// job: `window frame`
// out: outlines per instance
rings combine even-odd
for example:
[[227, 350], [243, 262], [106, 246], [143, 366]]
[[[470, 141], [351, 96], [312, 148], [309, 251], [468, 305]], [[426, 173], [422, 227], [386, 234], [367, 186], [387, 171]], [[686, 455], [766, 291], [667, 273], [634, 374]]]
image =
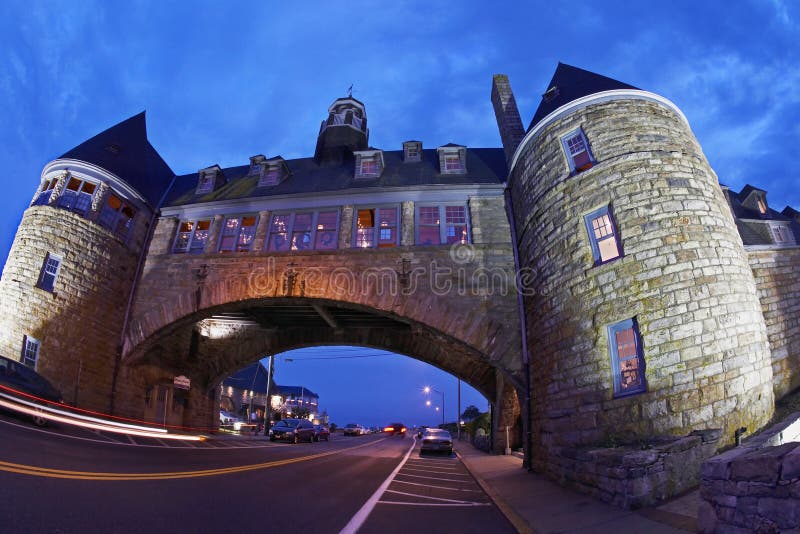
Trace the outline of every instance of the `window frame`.
[[[468, 244], [472, 243], [470, 214], [467, 203], [420, 203], [415, 205], [415, 217], [414, 221], [415, 239], [415, 244], [422, 246], [452, 245], [455, 244]], [[422, 224], [420, 214], [422, 208], [431, 208], [434, 207], [438, 208], [439, 224], [439, 243], [434, 243], [422, 244], [420, 238], [420, 229], [424, 226], [435, 226], [432, 224]], [[464, 209], [464, 222], [463, 224], [466, 228], [466, 243], [456, 242], [448, 243], [447, 238], [447, 228], [461, 226], [461, 224], [451, 224], [447, 222], [447, 207], [456, 207]]]
[[[87, 213], [91, 210], [92, 200], [99, 187], [98, 183], [83, 179], [77, 176], [70, 176], [67, 181], [57, 201], [58, 207], [77, 213], [85, 217]], [[69, 187], [73, 181], [78, 182], [77, 189], [72, 189]], [[85, 191], [86, 186], [92, 188], [90, 193]]]
[[[118, 237], [124, 240], [129, 235], [138, 211], [135, 206], [113, 190], [110, 190], [104, 200], [97, 221], [99, 225], [114, 233]], [[132, 216], [125, 221], [123, 226], [120, 225], [126, 207], [132, 211]], [[115, 209], [109, 206], [112, 198], [116, 198], [120, 203], [120, 207]]]
[[281, 183], [283, 176], [283, 172], [281, 166], [278, 164], [274, 164], [262, 163], [262, 170], [256, 187], [272, 187]]
[[[583, 218], [594, 260], [593, 266], [597, 266], [615, 261], [624, 257], [624, 253], [621, 236], [610, 204], [596, 209], [584, 215]], [[612, 232], [609, 236], [602, 236], [602, 239], [596, 237], [592, 221], [599, 218], [604, 215], [607, 215], [611, 226]], [[615, 241], [618, 253], [616, 257], [603, 260], [600, 248], [600, 242], [609, 238], [610, 235]]]
[[[258, 226], [259, 218], [258, 214], [243, 214], [239, 215], [224, 216], [216, 249], [218, 253], [229, 253], [252, 252], [253, 243], [255, 240], [255, 234]], [[225, 233], [228, 221], [234, 219], [238, 220], [236, 234], [231, 249], [222, 249], [223, 242], [229, 235]], [[242, 228], [250, 228], [242, 225], [243, 220], [251, 217], [254, 219], [252, 227], [252, 232], [247, 248], [241, 249], [240, 244], [243, 235]]]
[[[579, 127], [568, 132], [560, 137], [562, 148], [566, 157], [571, 173], [576, 174], [589, 169], [594, 166], [596, 162], [586, 135], [580, 126]], [[584, 150], [580, 152], [573, 153], [569, 143], [574, 137], [580, 137]], [[588, 157], [588, 162], [578, 167], [574, 157], [579, 154], [585, 150]]]
[[769, 224], [770, 231], [773, 243], [781, 245], [787, 244], [791, 244], [792, 241], [791, 236], [791, 231], [789, 227], [785, 225], [779, 224]]
[[[27, 334], [23, 336], [23, 341], [21, 353], [21, 359], [19, 363], [35, 371], [37, 367], [41, 344], [39, 340]], [[31, 358], [29, 356], [29, 348], [34, 346], [32, 366], [28, 363]]]
[[[641, 337], [638, 326], [638, 321], [633, 317], [619, 322], [607, 325], [608, 346], [611, 363], [614, 398], [621, 398], [643, 393], [647, 393], [646, 366], [646, 362], [644, 356]], [[628, 357], [624, 361], [630, 360], [635, 358], [637, 362], [637, 368], [640, 378], [640, 383], [632, 389], [623, 389], [622, 382], [622, 375], [621, 362], [616, 335], [627, 330], [631, 330], [633, 334], [633, 340], [635, 344], [635, 351], [633, 355]]]
[[[380, 204], [376, 205], [367, 205], [354, 207], [353, 230], [351, 244], [352, 248], [366, 249], [383, 248], [392, 248], [400, 246], [400, 236], [402, 224], [402, 212], [400, 204]], [[369, 246], [359, 246], [358, 223], [358, 212], [364, 210], [375, 210], [374, 216], [374, 220], [372, 244]], [[381, 225], [380, 210], [390, 210], [392, 209], [396, 211], [395, 226], [388, 226], [384, 228], [393, 228], [395, 232], [393, 243], [381, 243], [380, 233]]]
[[[58, 278], [63, 260], [60, 256], [48, 252], [42, 264], [36, 286], [38, 288], [51, 293], [55, 293], [55, 285]], [[56, 263], [55, 271], [51, 273], [47, 269], [50, 260], [54, 260]], [[52, 280], [49, 284], [45, 284], [45, 278], [51, 276], [52, 276]]]
[[201, 173], [198, 180], [198, 184], [195, 191], [196, 195], [206, 194], [213, 191], [216, 179], [215, 175], [211, 173]]
[[[192, 219], [180, 220], [176, 232], [171, 249], [172, 254], [203, 254], [207, 245], [213, 219]], [[182, 250], [176, 250], [181, 234], [186, 232], [181, 232], [181, 228], [183, 224], [192, 224], [192, 228], [188, 231], [189, 235], [186, 245], [186, 248]], [[197, 227], [204, 222], [208, 223], [208, 229], [206, 229], [206, 236], [203, 241], [203, 248], [197, 248], [193, 246], [196, 241], [197, 233], [201, 230]]]
[[[309, 250], [336, 250], [338, 247], [338, 243], [341, 221], [341, 210], [338, 208], [317, 208], [319, 209], [307, 210], [283, 211], [273, 212], [269, 214], [269, 219], [263, 251], [273, 253], [285, 253]], [[336, 220], [333, 241], [332, 239], [333, 246], [329, 248], [317, 248], [317, 234], [320, 230], [318, 229], [319, 217], [321, 213], [336, 213]], [[293, 237], [295, 233], [295, 225], [296, 215], [312, 214], [310, 236], [311, 247], [305, 249], [293, 248]], [[288, 249], [284, 250], [272, 250], [270, 247], [273, 235], [283, 234], [284, 232], [272, 232], [273, 218], [277, 216], [288, 216], [285, 233], [287, 238]]]

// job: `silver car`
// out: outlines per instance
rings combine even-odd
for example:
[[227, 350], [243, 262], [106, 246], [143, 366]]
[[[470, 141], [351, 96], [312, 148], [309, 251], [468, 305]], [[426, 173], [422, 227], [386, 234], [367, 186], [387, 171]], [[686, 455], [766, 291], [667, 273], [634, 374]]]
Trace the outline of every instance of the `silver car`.
[[448, 431], [434, 428], [427, 428], [422, 434], [421, 453], [428, 452], [444, 452], [451, 456], [453, 450], [453, 443], [451, 435]]

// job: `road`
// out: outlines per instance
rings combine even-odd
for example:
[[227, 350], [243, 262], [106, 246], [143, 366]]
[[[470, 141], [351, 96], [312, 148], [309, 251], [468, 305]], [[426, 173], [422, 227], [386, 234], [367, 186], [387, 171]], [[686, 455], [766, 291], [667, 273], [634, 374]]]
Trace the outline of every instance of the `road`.
[[433, 528], [441, 531], [495, 533], [515, 531], [456, 457], [422, 456], [414, 438], [378, 434], [353, 438], [334, 434], [330, 442], [292, 444], [270, 443], [263, 437], [217, 437], [201, 443], [185, 443], [105, 434], [53, 424], [41, 430], [27, 422], [2, 414], [0, 418], [0, 509], [3, 519], [0, 532], [282, 532], [395, 532]]

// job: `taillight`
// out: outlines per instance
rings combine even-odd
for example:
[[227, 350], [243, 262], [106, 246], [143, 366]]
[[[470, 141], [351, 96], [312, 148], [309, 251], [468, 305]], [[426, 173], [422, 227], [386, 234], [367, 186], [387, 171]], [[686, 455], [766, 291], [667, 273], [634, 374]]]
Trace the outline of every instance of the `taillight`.
[[384, 431], [387, 432], [391, 432], [395, 429], [392, 427], [385, 427]]

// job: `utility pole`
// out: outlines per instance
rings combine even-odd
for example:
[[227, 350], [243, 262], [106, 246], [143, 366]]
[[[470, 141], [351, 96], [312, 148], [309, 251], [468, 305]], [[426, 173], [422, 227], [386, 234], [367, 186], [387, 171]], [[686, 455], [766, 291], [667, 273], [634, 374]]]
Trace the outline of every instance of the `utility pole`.
[[265, 414], [264, 433], [266, 437], [268, 434], [271, 415], [270, 394], [270, 386], [273, 368], [273, 357], [271, 354], [269, 357], [269, 362], [267, 370], [267, 385], [266, 389], [265, 410]]
[[456, 421], [457, 425], [457, 438], [460, 442], [461, 432], [461, 381], [459, 377], [457, 380], [458, 385], [457, 394], [458, 400], [457, 417]]

